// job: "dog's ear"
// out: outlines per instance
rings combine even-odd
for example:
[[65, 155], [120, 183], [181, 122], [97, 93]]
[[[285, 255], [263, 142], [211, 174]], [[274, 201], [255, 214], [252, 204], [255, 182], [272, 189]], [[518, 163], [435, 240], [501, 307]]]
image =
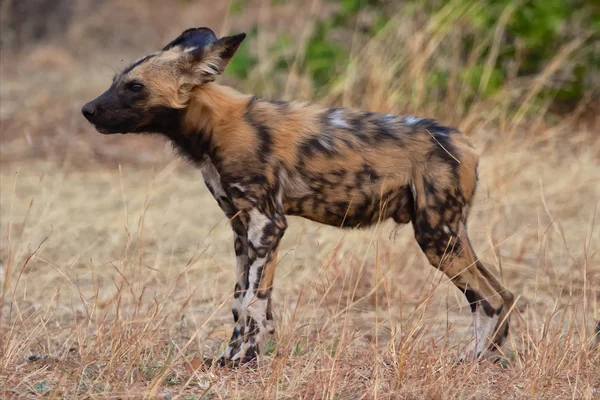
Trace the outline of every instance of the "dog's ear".
[[186, 30], [178, 37], [163, 47], [162, 51], [183, 51], [191, 49], [203, 48], [205, 46], [218, 40], [214, 32], [209, 28], [201, 27], [199, 28], [191, 28]]
[[227, 36], [212, 42], [202, 47], [198, 47], [188, 51], [187, 69], [186, 73], [191, 79], [193, 83], [200, 84], [213, 81], [222, 73], [242, 42], [246, 36], [245, 32], [231, 36]]
[[208, 28], [193, 28], [185, 31], [177, 38], [164, 47], [162, 51], [168, 51], [179, 53], [177, 58], [181, 75], [181, 85], [187, 85], [196, 86], [213, 81], [222, 73], [227, 65], [246, 36], [246, 34], [242, 33], [217, 39], [213, 31]]

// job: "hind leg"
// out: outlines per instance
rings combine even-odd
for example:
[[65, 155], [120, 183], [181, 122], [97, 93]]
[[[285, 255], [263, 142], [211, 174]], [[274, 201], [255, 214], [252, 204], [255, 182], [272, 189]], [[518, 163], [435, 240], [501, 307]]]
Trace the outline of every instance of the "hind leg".
[[[515, 301], [514, 296], [486, 267], [476, 256], [476, 265], [481, 274], [485, 277], [494, 289], [504, 300], [504, 305], [500, 314], [498, 324], [495, 331], [496, 333], [493, 339], [493, 344], [499, 347], [505, 342], [508, 335], [509, 327], [509, 314], [512, 310]], [[463, 224], [462, 230], [464, 231], [464, 238], [469, 247], [472, 254], [475, 255], [472, 245], [466, 233], [466, 228]]]
[[415, 236], [418, 243], [432, 265], [444, 272], [464, 294], [470, 304], [474, 319], [474, 336], [472, 344], [467, 356], [472, 357], [478, 357], [487, 350], [501, 344], [506, 336], [507, 328], [498, 336], [496, 332], [499, 324], [505, 315], [504, 308], [506, 301], [500, 291], [505, 292], [496, 280], [489, 279], [491, 275], [481, 263], [482, 270], [478, 265], [476, 254], [473, 252], [465, 229], [461, 229], [463, 217], [462, 212], [463, 207], [458, 207], [453, 210], [445, 210], [441, 213], [439, 207], [431, 207], [430, 210], [422, 210], [418, 212], [414, 224]]

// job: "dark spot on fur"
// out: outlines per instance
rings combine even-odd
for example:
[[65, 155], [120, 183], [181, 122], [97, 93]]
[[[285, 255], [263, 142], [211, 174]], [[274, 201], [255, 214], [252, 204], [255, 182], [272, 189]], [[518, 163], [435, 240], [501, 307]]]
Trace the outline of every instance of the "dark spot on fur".
[[315, 155], [323, 154], [327, 156], [331, 156], [336, 154], [336, 152], [330, 137], [327, 137], [323, 135], [319, 135], [311, 138], [301, 145], [299, 149], [302, 155], [308, 157], [317, 156]]
[[248, 124], [256, 130], [260, 143], [258, 152], [259, 157], [261, 161], [266, 162], [269, 157], [271, 153], [272, 141], [272, 135], [268, 127], [261, 121], [257, 120], [254, 112], [253, 112], [257, 103], [257, 98], [253, 97], [249, 102], [247, 106], [246, 111], [245, 118]]
[[242, 289], [239, 283], [237, 283], [235, 284], [234, 293], [234, 298], [239, 298], [243, 293], [242, 294]]
[[242, 361], [243, 363], [247, 363], [252, 361], [256, 359], [257, 355], [257, 347], [254, 345], [250, 345], [247, 349], [243, 359]]
[[477, 309], [477, 303], [479, 299], [475, 292], [469, 289], [467, 289], [463, 291], [467, 300], [469, 303], [471, 310], [472, 313], [475, 313]]
[[157, 57], [156, 56], [155, 54], [151, 54], [144, 57], [138, 60], [124, 69], [121, 74], [121, 76], [124, 76], [130, 72], [138, 66], [153, 58]]
[[482, 298], [478, 293], [474, 291], [469, 289], [462, 290], [469, 303], [472, 312], [476, 312], [478, 306], [481, 306], [488, 317], [492, 317], [498, 315], [502, 309], [497, 310], [493, 308], [487, 300]]

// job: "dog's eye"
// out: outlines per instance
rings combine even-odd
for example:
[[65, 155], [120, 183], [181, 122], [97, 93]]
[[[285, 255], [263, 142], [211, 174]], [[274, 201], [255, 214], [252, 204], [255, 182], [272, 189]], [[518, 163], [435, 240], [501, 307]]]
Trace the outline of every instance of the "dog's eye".
[[142, 84], [134, 82], [128, 85], [128, 89], [133, 92], [140, 92], [142, 91], [144, 87]]

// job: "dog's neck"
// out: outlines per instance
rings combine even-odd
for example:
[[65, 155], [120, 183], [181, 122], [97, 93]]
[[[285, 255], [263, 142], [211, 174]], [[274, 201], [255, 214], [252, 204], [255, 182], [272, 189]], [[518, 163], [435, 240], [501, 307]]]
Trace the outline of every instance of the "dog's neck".
[[200, 162], [208, 156], [214, 161], [216, 149], [220, 146], [220, 142], [227, 139], [229, 135], [236, 134], [236, 123], [243, 119], [248, 105], [253, 96], [243, 94], [230, 87], [224, 86], [211, 82], [195, 89], [191, 94], [187, 107], [180, 111], [180, 120], [178, 132], [170, 132], [166, 134], [184, 155], [196, 162]]
[[187, 135], [199, 132], [213, 132], [217, 131], [222, 127], [227, 127], [234, 117], [243, 115], [246, 107], [252, 96], [243, 94], [230, 87], [210, 82], [196, 88], [192, 93], [183, 117], [182, 126], [182, 133]]

